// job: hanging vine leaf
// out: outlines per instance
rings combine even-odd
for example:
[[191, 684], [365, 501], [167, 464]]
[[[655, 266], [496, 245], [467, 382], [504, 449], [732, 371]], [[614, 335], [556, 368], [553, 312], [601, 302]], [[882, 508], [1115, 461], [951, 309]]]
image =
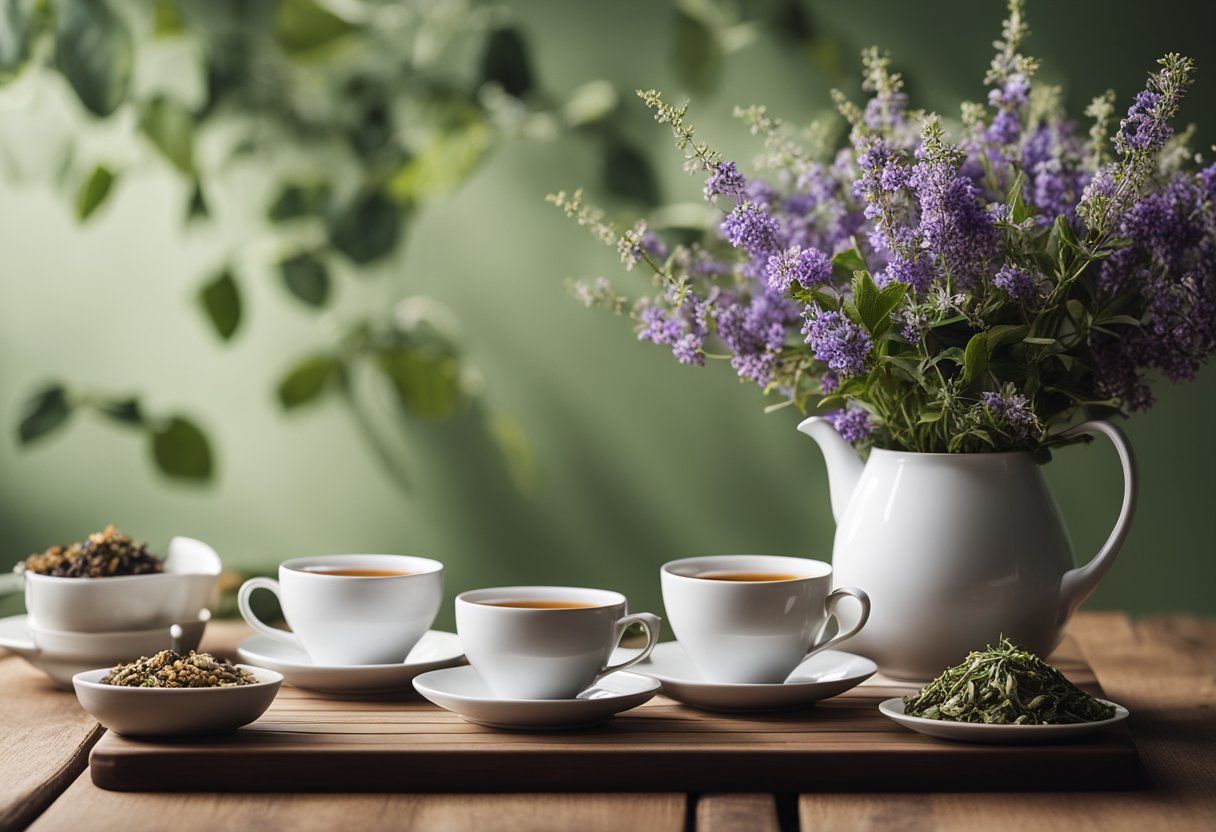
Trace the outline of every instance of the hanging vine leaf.
[[213, 471], [213, 461], [209, 440], [198, 426], [183, 417], [174, 416], [161, 426], [150, 431], [151, 450], [155, 463], [160, 471], [172, 478], [199, 481], [211, 479]]
[[204, 285], [199, 292], [199, 301], [206, 315], [217, 333], [225, 341], [229, 340], [237, 330], [242, 317], [242, 305], [238, 286], [230, 269], [225, 268], [215, 278]]
[[461, 128], [435, 134], [424, 149], [405, 163], [390, 179], [387, 187], [394, 200], [406, 204], [437, 198], [453, 190], [469, 178], [490, 148], [493, 140], [492, 130], [478, 118]]
[[137, 427], [145, 425], [141, 406], [137, 398], [129, 397], [121, 398], [104, 400], [93, 405], [96, 410], [110, 420], [118, 424], [130, 427]]
[[602, 175], [605, 189], [616, 196], [650, 206], [658, 205], [662, 200], [657, 177], [648, 158], [635, 148], [614, 136], [608, 144], [603, 164]]
[[140, 119], [140, 129], [167, 160], [183, 173], [190, 174], [194, 167], [194, 156], [193, 143], [194, 121], [190, 112], [177, 102], [164, 97], [157, 97], [146, 105]]
[[350, 23], [313, 0], [280, 0], [276, 11], [274, 29], [276, 41], [288, 52], [303, 53], [328, 45], [344, 37], [355, 29]]
[[28, 58], [35, 23], [34, 0], [5, 0], [0, 5], [0, 74], [17, 70]]
[[96, 166], [78, 191], [76, 202], [76, 218], [82, 222], [87, 219], [105, 202], [109, 195], [114, 181], [114, 175], [110, 169], [104, 166]]
[[330, 355], [316, 355], [303, 360], [288, 371], [278, 384], [276, 390], [277, 396], [282, 407], [289, 410], [318, 399], [338, 373], [339, 367], [337, 360]]
[[377, 356], [377, 365], [389, 380], [400, 403], [406, 411], [430, 420], [442, 420], [452, 416], [461, 399], [460, 368], [458, 360], [450, 354], [434, 350], [412, 349], [408, 346], [399, 346], [381, 351]]
[[134, 49], [131, 34], [121, 20], [103, 0], [59, 0], [56, 4], [56, 52], [59, 68], [85, 107], [94, 114], [102, 117], [111, 115], [125, 99], [130, 82], [134, 60]]
[[706, 22], [684, 10], [676, 10], [676, 21], [674, 29], [675, 42], [673, 52], [674, 66], [678, 79], [690, 92], [706, 92], [717, 85], [721, 72], [722, 48], [716, 33]]
[[364, 265], [389, 254], [395, 247], [399, 239], [403, 217], [401, 207], [380, 191], [365, 191], [357, 196], [335, 219], [329, 229], [330, 243], [357, 264]]
[[330, 279], [328, 267], [318, 254], [307, 252], [301, 252], [280, 262], [280, 270], [285, 286], [291, 294], [301, 301], [313, 307], [325, 306], [330, 293]]
[[324, 182], [314, 182], [310, 183], [288, 183], [283, 186], [268, 210], [267, 215], [272, 222], [280, 222], [301, 217], [321, 215], [328, 208], [331, 192], [330, 184]]
[[179, 34], [184, 30], [184, 23], [177, 0], [154, 0], [154, 24], [153, 31], [156, 36], [164, 37]]
[[532, 90], [535, 84], [528, 47], [525, 40], [519, 30], [513, 27], [504, 27], [493, 30], [488, 36], [482, 56], [480, 76], [482, 83], [496, 82], [508, 93], [517, 98], [521, 98]]
[[62, 385], [54, 384], [46, 386], [24, 403], [18, 431], [18, 439], [21, 444], [28, 444], [63, 426], [71, 415], [71, 406], [68, 400], [67, 392]]

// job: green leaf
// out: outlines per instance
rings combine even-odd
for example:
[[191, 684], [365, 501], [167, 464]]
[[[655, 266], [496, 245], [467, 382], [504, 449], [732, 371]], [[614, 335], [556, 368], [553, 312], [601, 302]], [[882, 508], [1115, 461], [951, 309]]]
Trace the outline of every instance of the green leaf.
[[723, 49], [716, 33], [707, 23], [679, 8], [676, 12], [674, 32], [675, 44], [672, 52], [676, 74], [680, 82], [687, 90], [695, 92], [706, 92], [717, 85], [721, 72]]
[[1014, 180], [1009, 189], [1006, 204], [1010, 210], [1012, 223], [1019, 224], [1025, 220], [1030, 214], [1023, 197], [1025, 178], [1023, 171], [1018, 170]]
[[838, 253], [831, 259], [833, 276], [836, 283], [843, 284], [852, 281], [854, 274], [858, 271], [865, 271], [867, 267], [865, 262], [857, 251], [851, 248]]
[[976, 333], [968, 342], [964, 352], [963, 369], [963, 382], [969, 384], [981, 378], [987, 370], [988, 366], [987, 337], [984, 333]]
[[404, 214], [402, 208], [380, 191], [365, 191], [357, 196], [333, 222], [329, 229], [330, 243], [357, 264], [364, 265], [387, 255], [394, 249], [400, 237]]
[[109, 168], [100, 165], [94, 168], [77, 193], [76, 204], [76, 211], [77, 219], [82, 222], [87, 219], [103, 204], [110, 194], [115, 177]]
[[445, 195], [455, 189], [469, 178], [492, 146], [493, 136], [491, 129], [480, 119], [473, 119], [463, 126], [435, 134], [424, 148], [399, 168], [388, 181], [387, 189], [393, 199], [404, 204], [429, 200]]
[[184, 31], [184, 22], [178, 4], [180, 0], [154, 0], [154, 23], [153, 32], [155, 36], [162, 37], [179, 34]]
[[186, 220], [188, 222], [209, 218], [210, 214], [210, 210], [207, 204], [200, 180], [195, 176], [193, 183], [190, 199], [187, 207]]
[[995, 325], [987, 331], [987, 348], [989, 355], [993, 354], [996, 350], [1005, 345], [1022, 341], [1029, 332], [1029, 327], [1025, 325], [1007, 325]]
[[1052, 227], [1052, 235], [1064, 246], [1076, 252], [1081, 252], [1082, 248], [1071, 226], [1064, 215], [1059, 215], [1056, 219]]
[[280, 272], [286, 287], [291, 294], [301, 301], [311, 306], [320, 307], [326, 305], [330, 292], [330, 280], [328, 268], [319, 255], [309, 252], [300, 252], [280, 262]]
[[356, 29], [353, 25], [313, 0], [280, 0], [275, 16], [274, 27], [275, 38], [282, 48], [290, 53], [303, 54], [333, 44]]
[[139, 124], [141, 130], [166, 159], [183, 173], [190, 174], [194, 167], [194, 152], [193, 148], [194, 122], [190, 112], [173, 100], [163, 97], [156, 97], [145, 106]]
[[527, 434], [517, 420], [503, 412], [494, 412], [489, 415], [487, 426], [491, 435], [502, 453], [508, 471], [517, 488], [525, 492], [533, 491], [536, 483], [536, 461]]
[[1056, 339], [1040, 337], [1023, 337], [1023, 343], [1048, 346], [1049, 345], [1053, 345], [1057, 343]]
[[68, 400], [66, 389], [62, 385], [52, 384], [42, 389], [24, 403], [18, 430], [18, 437], [20, 444], [28, 444], [61, 427], [71, 415], [71, 406]]
[[218, 335], [225, 341], [229, 340], [237, 330], [241, 319], [242, 307], [238, 286], [230, 269], [226, 268], [199, 290], [199, 302]]
[[496, 82], [509, 94], [517, 98], [523, 97], [533, 89], [535, 84], [527, 44], [519, 30], [513, 27], [501, 27], [489, 33], [481, 59], [480, 72], [481, 83]]
[[1083, 323], [1088, 317], [1086, 308], [1082, 302], [1075, 298], [1071, 298], [1066, 303], [1066, 308], [1072, 320], [1078, 323]]
[[437, 421], [451, 417], [461, 399], [460, 368], [458, 360], [450, 354], [441, 351], [412, 349], [406, 345], [381, 351], [377, 356], [377, 365], [389, 380], [398, 399], [405, 410], [426, 419]]
[[134, 48], [131, 35], [125, 25], [104, 0], [59, 0], [56, 4], [56, 57], [60, 69], [84, 106], [95, 115], [105, 117], [113, 113], [125, 99], [130, 83], [134, 61]]
[[36, 21], [35, 8], [35, 0], [3, 0], [0, 4], [0, 73], [9, 73], [18, 69], [28, 59]]
[[279, 401], [284, 408], [289, 410], [319, 398], [339, 370], [339, 365], [336, 359], [329, 355], [319, 354], [305, 359], [291, 368], [278, 384], [276, 390]]
[[1140, 327], [1144, 324], [1140, 319], [1127, 315], [1116, 314], [1103, 318], [1097, 322], [1104, 326], [1115, 324]]
[[658, 205], [662, 200], [658, 179], [649, 159], [636, 148], [616, 137], [608, 141], [602, 168], [602, 177], [605, 190], [615, 196], [649, 206]]
[[110, 420], [124, 426], [133, 427], [138, 427], [144, 424], [142, 409], [138, 400], [132, 396], [119, 399], [111, 399], [98, 402], [94, 405], [96, 410]]
[[275, 223], [306, 216], [315, 216], [323, 214], [328, 208], [332, 190], [328, 182], [318, 181], [306, 183], [288, 183], [283, 186], [268, 210], [268, 218]]
[[905, 283], [891, 282], [880, 291], [867, 270], [860, 270], [854, 273], [852, 282], [853, 300], [862, 325], [875, 337], [881, 336], [891, 325], [890, 315], [902, 300], [908, 287]]
[[213, 458], [208, 438], [198, 426], [183, 417], [173, 416], [166, 423], [150, 432], [151, 450], [155, 463], [161, 472], [172, 478], [197, 481], [210, 479], [213, 472]]
[[619, 98], [616, 88], [612, 82], [605, 80], [594, 80], [585, 83], [575, 89], [561, 108], [562, 117], [568, 127], [584, 127], [600, 122], [612, 114], [618, 108]]
[[927, 409], [921, 413], [918, 424], [930, 424], [941, 420], [945, 414], [944, 409]]

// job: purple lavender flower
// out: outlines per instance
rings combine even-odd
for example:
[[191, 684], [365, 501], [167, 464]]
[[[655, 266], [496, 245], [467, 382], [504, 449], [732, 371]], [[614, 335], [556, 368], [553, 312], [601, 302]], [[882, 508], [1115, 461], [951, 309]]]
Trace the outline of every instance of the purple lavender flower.
[[659, 306], [651, 305], [641, 311], [640, 316], [643, 326], [638, 335], [638, 339], [658, 344], [672, 345], [683, 333], [683, 328], [680, 322], [669, 316], [668, 311]]
[[806, 307], [806, 322], [801, 331], [806, 335], [806, 343], [811, 345], [814, 357], [842, 376], [860, 375], [866, 372], [866, 359], [873, 345], [872, 339], [868, 333], [836, 311], [822, 311], [815, 307]]
[[854, 406], [830, 413], [826, 417], [843, 439], [852, 444], [856, 444], [868, 438], [872, 432], [873, 428], [870, 422], [868, 413], [863, 409]]
[[752, 202], [745, 202], [736, 207], [721, 224], [721, 230], [732, 246], [743, 249], [754, 258], [766, 256], [778, 247], [777, 238], [780, 229], [778, 223], [767, 212]]
[[[1021, 137], [1022, 127], [1021, 123], [1022, 111], [1028, 100], [1029, 85], [1023, 75], [1016, 73], [1007, 78], [1001, 87], [990, 90], [988, 100], [990, 105], [997, 108], [997, 112], [987, 130], [985, 136], [987, 143], [993, 146], [998, 147], [1017, 144]], [[998, 155], [993, 155], [994, 160]]]
[[891, 317], [893, 321], [899, 328], [899, 332], [908, 342], [916, 344], [924, 337], [929, 327], [929, 320], [926, 314], [919, 310], [903, 310], [902, 312], [892, 313]]
[[830, 258], [822, 252], [814, 248], [802, 249], [797, 245], [779, 254], [770, 256], [767, 265], [768, 286], [776, 292], [786, 292], [794, 282], [805, 288], [809, 288], [817, 284], [830, 282], [832, 277], [832, 264]]
[[819, 383], [819, 388], [822, 395], [829, 395], [837, 391], [840, 385], [840, 377], [833, 371], [828, 369], [821, 377]]
[[738, 171], [735, 162], [718, 162], [714, 172], [708, 177], [704, 190], [706, 199], [711, 199], [717, 195], [726, 195], [739, 201], [747, 184], [746, 178]]
[[1121, 140], [1116, 146], [1123, 155], [1130, 150], [1148, 150], [1152, 151], [1161, 149], [1173, 134], [1173, 130], [1168, 121], [1160, 116], [1161, 95], [1148, 89], [1138, 93], [1135, 101], [1128, 111], [1127, 115], [1120, 123], [1119, 135]]
[[1000, 246], [1000, 238], [991, 214], [985, 209], [979, 190], [973, 181], [959, 174], [955, 165], [946, 157], [933, 158], [925, 157], [915, 167], [912, 178], [920, 206], [920, 234], [926, 251], [932, 255], [940, 270], [949, 275], [954, 289], [966, 289], [981, 277]]
[[703, 351], [703, 338], [689, 331], [678, 339], [672, 344], [672, 352], [679, 363], [703, 366], [705, 362]]
[[1015, 391], [1011, 384], [999, 392], [983, 392], [980, 405], [987, 410], [999, 427], [1017, 444], [1024, 444], [1037, 438], [1042, 429], [1042, 424], [1031, 406], [1027, 397]]
[[732, 353], [731, 364], [739, 376], [765, 386], [770, 382], [777, 355], [785, 343], [785, 328], [792, 318], [792, 304], [769, 291], [755, 296], [745, 302], [735, 299], [722, 302], [717, 313], [717, 334]]
[[994, 285], [1006, 292], [1012, 299], [1025, 299], [1033, 297], [1039, 293], [1036, 281], [1030, 274], [1009, 264], [1005, 264], [998, 271], [993, 279]]

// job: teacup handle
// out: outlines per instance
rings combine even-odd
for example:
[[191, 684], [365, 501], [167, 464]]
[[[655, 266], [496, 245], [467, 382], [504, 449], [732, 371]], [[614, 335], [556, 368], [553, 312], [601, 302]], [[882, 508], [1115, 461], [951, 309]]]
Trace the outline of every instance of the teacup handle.
[[626, 661], [613, 665], [606, 666], [595, 678], [590, 684], [594, 685], [609, 674], [628, 668], [648, 658], [657, 644], [660, 633], [660, 618], [650, 613], [635, 613], [617, 620], [614, 641], [614, 646], [618, 645], [628, 628], [635, 623], [641, 624], [647, 633], [647, 644], [639, 654]]
[[863, 590], [851, 587], [843, 587], [830, 592], [825, 601], [825, 628], [827, 618], [835, 615], [836, 606], [843, 597], [852, 597], [861, 604], [861, 614], [857, 623], [847, 631], [839, 632], [833, 637], [822, 643], [814, 645], [807, 653], [808, 657], [848, 638], [860, 631], [868, 621], [871, 605], [869, 597]]
[[291, 644], [303, 650], [299, 637], [286, 630], [270, 626], [261, 621], [253, 612], [250, 602], [251, 594], [258, 589], [265, 589], [271, 592], [281, 601], [279, 581], [266, 577], [254, 577], [245, 581], [239, 589], [237, 597], [238, 608], [245, 621], [258, 632], [271, 638]]

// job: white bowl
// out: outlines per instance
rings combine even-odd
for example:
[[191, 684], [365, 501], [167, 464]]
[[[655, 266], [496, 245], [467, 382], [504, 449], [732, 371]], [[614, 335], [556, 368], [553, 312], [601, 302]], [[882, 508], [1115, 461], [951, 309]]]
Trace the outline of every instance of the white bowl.
[[200, 611], [211, 606], [222, 566], [219, 557], [209, 545], [193, 539], [175, 536], [168, 545], [164, 573], [97, 578], [55, 577], [25, 571], [25, 605], [31, 619], [39, 628], [64, 632], [111, 632], [152, 629], [195, 619]]
[[141, 688], [101, 684], [100, 680], [109, 672], [109, 667], [77, 673], [72, 680], [80, 705], [106, 728], [119, 734], [133, 736], [176, 736], [229, 733], [258, 719], [274, 700], [283, 678], [279, 673], [247, 665], [236, 665], [256, 676], [257, 684], [223, 687], [201, 688]]
[[[113, 666], [173, 646], [169, 627], [131, 633], [99, 633], [89, 634], [40, 631], [35, 633], [26, 614], [0, 619], [0, 646], [13, 652], [47, 675], [55, 686], [65, 690], [71, 690], [73, 675], [103, 665]], [[206, 626], [206, 619], [182, 623], [183, 633], [181, 648], [187, 651], [198, 647]], [[38, 647], [39, 638], [44, 647]]]
[[[59, 658], [72, 657], [92, 658], [92, 667], [107, 660], [128, 661], [143, 656], [150, 656], [162, 650], [174, 647], [170, 626], [130, 631], [89, 633], [48, 630], [31, 620], [26, 620], [34, 645], [41, 651]], [[198, 619], [178, 623], [182, 630], [179, 652], [187, 652], [198, 648], [210, 616], [205, 612]]]

